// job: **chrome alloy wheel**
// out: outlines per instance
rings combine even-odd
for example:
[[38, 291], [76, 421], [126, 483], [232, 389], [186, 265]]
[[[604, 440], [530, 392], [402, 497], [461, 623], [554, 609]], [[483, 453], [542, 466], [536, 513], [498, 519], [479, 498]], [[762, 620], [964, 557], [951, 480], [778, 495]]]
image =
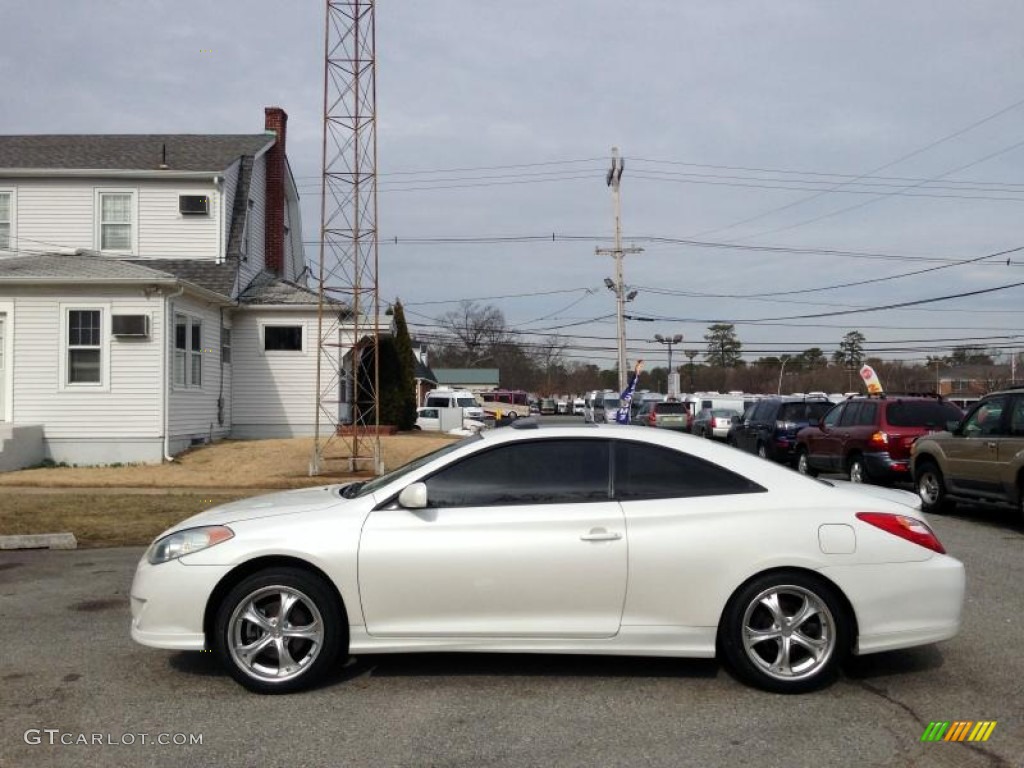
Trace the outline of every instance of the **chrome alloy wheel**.
[[942, 492], [941, 481], [936, 472], [929, 466], [921, 472], [917, 485], [918, 493], [923, 503], [926, 508], [932, 508], [938, 506], [942, 500]]
[[314, 601], [301, 591], [292, 586], [272, 585], [257, 589], [238, 602], [228, 621], [228, 643], [231, 659], [246, 674], [259, 680], [276, 683], [293, 679], [310, 667], [322, 650], [324, 643], [324, 621]]
[[864, 469], [862, 461], [859, 459], [854, 459], [849, 468], [849, 478], [851, 483], [862, 483], [866, 482]]
[[837, 634], [835, 621], [826, 603], [812, 591], [796, 585], [777, 585], [762, 591], [748, 605], [742, 617], [742, 643], [747, 657], [754, 666], [768, 677], [781, 681], [793, 681], [812, 677], [828, 664], [836, 648]]

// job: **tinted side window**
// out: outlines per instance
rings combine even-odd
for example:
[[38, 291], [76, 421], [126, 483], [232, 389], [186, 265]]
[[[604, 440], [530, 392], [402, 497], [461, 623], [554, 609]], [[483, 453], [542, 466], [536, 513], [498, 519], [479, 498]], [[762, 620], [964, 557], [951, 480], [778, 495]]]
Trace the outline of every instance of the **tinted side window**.
[[844, 405], [840, 404], [830, 410], [824, 417], [824, 423], [826, 427], [834, 427], [839, 421]]
[[616, 441], [614, 446], [615, 454], [615, 497], [621, 501], [668, 498], [679, 498], [761, 492], [765, 489], [749, 480], [720, 466], [685, 453], [663, 447], [625, 441]]
[[870, 402], [862, 402], [860, 405], [860, 410], [857, 418], [856, 425], [861, 426], [870, 426], [875, 424], [877, 411], [878, 407], [878, 403]]
[[544, 440], [506, 444], [475, 454], [441, 470], [426, 480], [428, 503], [430, 508], [498, 505], [571, 503], [608, 500], [609, 447], [606, 440], [567, 440]]
[[1005, 434], [1003, 426], [1003, 417], [1008, 405], [1008, 397], [1003, 395], [989, 398], [980, 402], [965, 420], [961, 431], [968, 436], [983, 436]]
[[761, 422], [769, 420], [770, 414], [773, 410], [774, 403], [766, 400], [763, 400], [756, 405], [752, 414], [751, 415], [751, 420]]
[[888, 423], [892, 426], [930, 427], [938, 429], [944, 429], [947, 422], [959, 420], [962, 416], [961, 412], [952, 403], [936, 401], [897, 401], [889, 404], [886, 413]]
[[864, 403], [857, 401], [847, 403], [843, 414], [839, 422], [839, 426], [849, 426], [857, 424], [862, 404]]

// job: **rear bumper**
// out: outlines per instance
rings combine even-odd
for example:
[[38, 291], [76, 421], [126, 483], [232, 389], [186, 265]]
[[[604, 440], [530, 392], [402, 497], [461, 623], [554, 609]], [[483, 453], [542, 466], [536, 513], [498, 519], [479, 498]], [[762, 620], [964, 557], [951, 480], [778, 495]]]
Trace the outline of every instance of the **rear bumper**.
[[948, 555], [936, 555], [925, 561], [919, 562], [826, 567], [820, 572], [839, 586], [849, 600], [856, 615], [859, 631], [854, 653], [861, 655], [916, 646], [948, 639], [956, 635], [960, 628], [965, 589], [965, 573], [963, 564]]
[[901, 459], [894, 458], [887, 452], [873, 452], [863, 454], [865, 466], [871, 478], [887, 482], [912, 481], [912, 477], [909, 457]]

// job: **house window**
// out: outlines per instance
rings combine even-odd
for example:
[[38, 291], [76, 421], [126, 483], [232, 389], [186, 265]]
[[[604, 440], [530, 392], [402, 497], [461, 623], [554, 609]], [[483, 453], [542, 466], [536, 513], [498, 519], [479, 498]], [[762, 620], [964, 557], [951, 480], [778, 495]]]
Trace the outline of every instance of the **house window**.
[[223, 364], [231, 364], [231, 354], [232, 332], [231, 328], [222, 327], [221, 332], [221, 358]]
[[133, 194], [129, 192], [99, 192], [98, 196], [99, 216], [99, 244], [101, 250], [116, 251], [131, 251], [133, 239], [132, 227], [133, 211]]
[[13, 193], [8, 191], [0, 191], [0, 250], [9, 250], [11, 246], [13, 217]]
[[175, 314], [175, 337], [173, 375], [173, 381], [175, 386], [183, 388], [190, 387], [200, 388], [202, 384], [202, 327], [201, 320], [182, 314]]
[[287, 351], [292, 352], [303, 352], [303, 325], [266, 325], [264, 329], [264, 351], [269, 352]]
[[67, 314], [67, 384], [101, 384], [102, 334], [102, 310], [69, 310]]
[[202, 387], [202, 364], [201, 321], [192, 318], [191, 325], [190, 366], [190, 382], [193, 387]]

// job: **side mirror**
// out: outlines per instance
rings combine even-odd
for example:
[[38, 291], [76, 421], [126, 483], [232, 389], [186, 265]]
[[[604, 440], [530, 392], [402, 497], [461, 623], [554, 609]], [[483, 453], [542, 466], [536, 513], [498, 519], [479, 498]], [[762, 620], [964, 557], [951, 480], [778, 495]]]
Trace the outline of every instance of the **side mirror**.
[[425, 484], [421, 482], [417, 482], [408, 486], [401, 491], [398, 498], [398, 502], [401, 507], [408, 509], [423, 509], [427, 507], [427, 490]]

